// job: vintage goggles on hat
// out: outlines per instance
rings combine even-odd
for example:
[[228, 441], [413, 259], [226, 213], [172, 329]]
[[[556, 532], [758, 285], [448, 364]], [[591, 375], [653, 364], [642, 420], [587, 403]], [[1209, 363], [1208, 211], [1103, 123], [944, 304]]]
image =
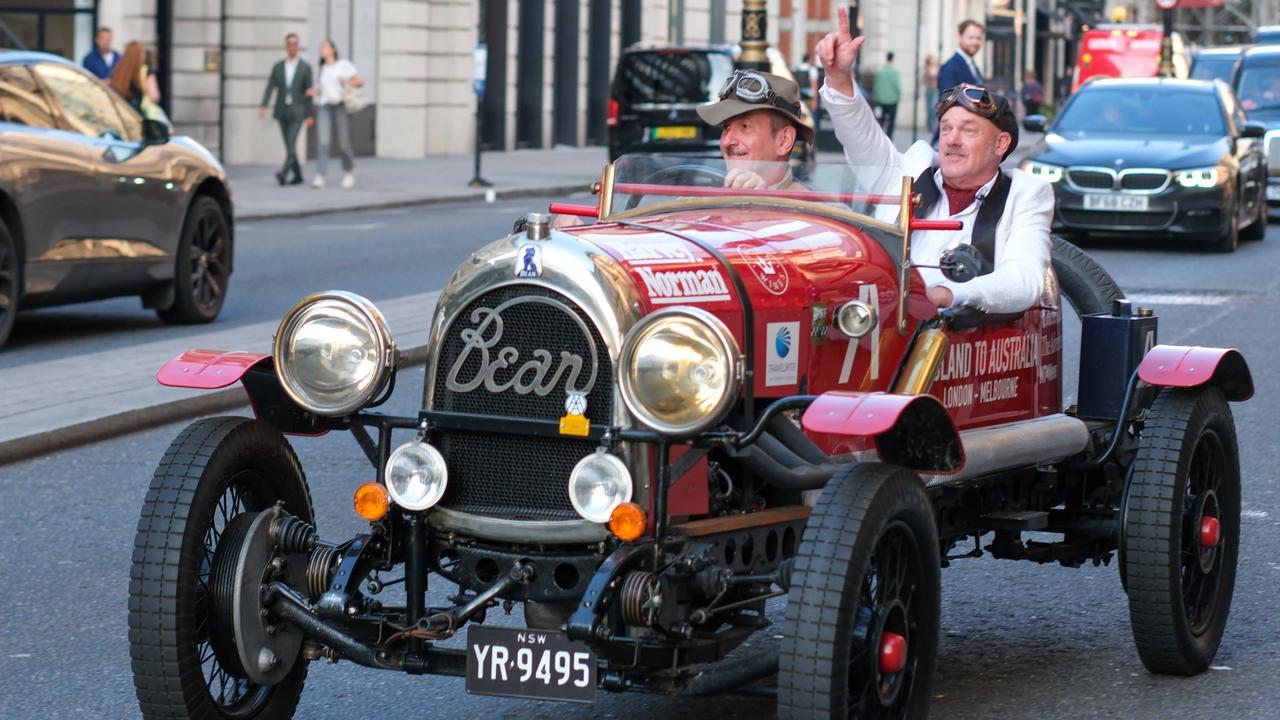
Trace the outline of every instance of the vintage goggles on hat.
[[939, 118], [950, 108], [958, 105], [987, 119], [994, 119], [999, 113], [998, 105], [994, 97], [982, 86], [967, 83], [963, 83], [946, 91], [936, 104], [935, 109], [936, 114]]
[[799, 104], [788, 101], [777, 95], [771, 88], [768, 80], [758, 72], [747, 70], [736, 70], [725, 82], [719, 93], [719, 100], [725, 100], [733, 96], [745, 103], [767, 105], [797, 116], [801, 113]]

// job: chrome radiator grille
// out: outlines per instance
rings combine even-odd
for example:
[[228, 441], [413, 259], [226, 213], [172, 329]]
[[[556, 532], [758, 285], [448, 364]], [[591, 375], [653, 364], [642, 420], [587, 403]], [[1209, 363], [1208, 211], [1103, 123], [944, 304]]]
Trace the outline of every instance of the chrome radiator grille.
[[[586, 416], [594, 426], [611, 424], [613, 371], [605, 341], [585, 313], [565, 296], [537, 286], [511, 285], [484, 294], [455, 317], [443, 340], [436, 369], [432, 410], [557, 421], [564, 415], [568, 387], [585, 392], [587, 400]], [[590, 441], [567, 438], [539, 438], [495, 432], [436, 431], [431, 437], [446, 459], [450, 484], [440, 506], [472, 514], [516, 520], [578, 520], [567, 495], [568, 476], [576, 463], [595, 449]], [[575, 376], [574, 357], [582, 359]]]

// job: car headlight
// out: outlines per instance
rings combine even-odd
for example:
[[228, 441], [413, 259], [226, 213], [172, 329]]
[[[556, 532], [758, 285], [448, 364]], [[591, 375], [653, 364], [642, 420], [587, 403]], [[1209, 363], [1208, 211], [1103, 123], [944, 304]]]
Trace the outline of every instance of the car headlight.
[[448, 471], [444, 458], [438, 450], [429, 444], [415, 440], [400, 446], [390, 455], [385, 468], [385, 483], [392, 500], [398, 505], [408, 510], [417, 511], [432, 507], [441, 499], [447, 486]]
[[718, 318], [699, 308], [682, 307], [662, 310], [645, 317], [627, 333], [619, 362], [621, 394], [628, 409], [645, 425], [660, 432], [672, 434], [694, 434], [718, 422], [735, 399], [740, 375], [740, 355], [736, 341]]
[[285, 391], [300, 407], [320, 415], [342, 416], [359, 409], [369, 402], [381, 391], [394, 369], [395, 347], [383, 316], [369, 300], [349, 292], [329, 291], [305, 297], [284, 316], [276, 334], [273, 348], [275, 368]]
[[1056, 183], [1062, 180], [1064, 173], [1064, 167], [1058, 166], [1029, 160], [1023, 163], [1021, 169], [1033, 176], [1044, 180], [1050, 183]]
[[613, 511], [618, 505], [631, 499], [633, 485], [631, 476], [624, 462], [615, 456], [600, 450], [583, 458], [571, 472], [568, 488], [571, 503], [576, 511], [586, 520], [598, 523], [608, 522]]
[[1222, 174], [1218, 167], [1213, 166], [1176, 171], [1176, 180], [1184, 188], [1212, 188], [1218, 185], [1222, 180]]

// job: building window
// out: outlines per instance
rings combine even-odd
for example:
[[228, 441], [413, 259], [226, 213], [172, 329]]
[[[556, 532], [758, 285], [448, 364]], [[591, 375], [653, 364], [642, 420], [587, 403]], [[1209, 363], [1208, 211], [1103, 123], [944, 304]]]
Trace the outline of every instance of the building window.
[[0, 0], [0, 47], [45, 51], [77, 61], [92, 49], [98, 0]]

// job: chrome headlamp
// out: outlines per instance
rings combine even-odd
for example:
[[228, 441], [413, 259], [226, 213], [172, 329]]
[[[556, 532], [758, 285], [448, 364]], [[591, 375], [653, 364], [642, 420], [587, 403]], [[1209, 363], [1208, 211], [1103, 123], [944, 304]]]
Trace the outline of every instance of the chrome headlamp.
[[644, 318], [629, 331], [624, 341], [619, 363], [621, 393], [628, 410], [645, 425], [660, 432], [680, 435], [695, 434], [720, 421], [736, 398], [741, 377], [740, 354], [736, 341], [722, 322], [712, 314], [698, 308], [681, 307], [658, 311]]
[[572, 506], [586, 520], [598, 523], [608, 522], [613, 511], [618, 505], [631, 499], [633, 488], [632, 478], [624, 462], [615, 456], [600, 450], [583, 458], [571, 472], [568, 488], [568, 492]]
[[319, 415], [340, 416], [356, 411], [371, 401], [383, 388], [394, 370], [395, 346], [384, 318], [372, 302], [358, 295], [341, 291], [329, 291], [305, 297], [285, 315], [275, 335], [273, 351], [275, 367], [285, 392], [300, 406]]
[[390, 456], [385, 467], [385, 480], [387, 489], [393, 501], [402, 508], [413, 511], [425, 510], [438, 503], [447, 488], [448, 472], [444, 458], [438, 450], [427, 443], [415, 440], [400, 446]]

